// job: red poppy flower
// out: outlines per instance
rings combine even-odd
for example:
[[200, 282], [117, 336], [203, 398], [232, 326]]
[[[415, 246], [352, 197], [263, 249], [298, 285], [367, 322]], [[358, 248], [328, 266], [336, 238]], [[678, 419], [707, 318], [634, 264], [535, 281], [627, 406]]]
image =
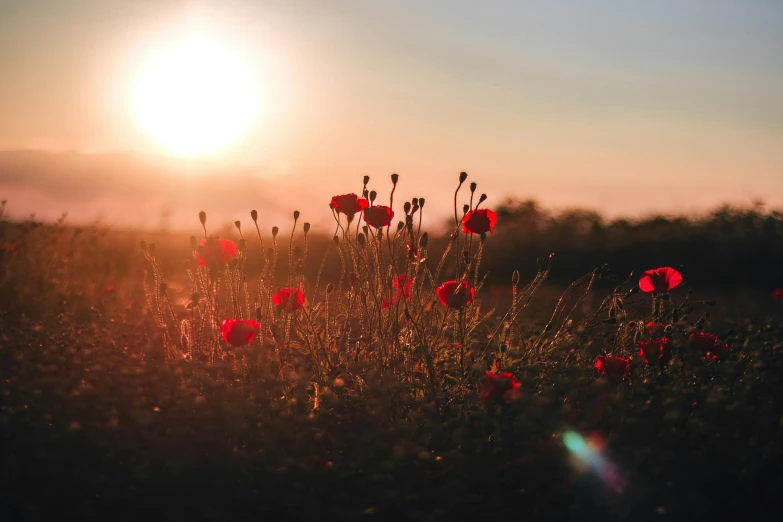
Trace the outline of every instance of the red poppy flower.
[[201, 241], [201, 248], [195, 252], [195, 260], [199, 266], [207, 266], [211, 268], [218, 268], [225, 265], [233, 257], [239, 252], [237, 246], [232, 240], [209, 238]]
[[690, 340], [695, 348], [703, 353], [703, 357], [709, 360], [715, 360], [721, 358], [727, 354], [729, 350], [729, 347], [727, 343], [721, 341], [716, 335], [704, 332], [698, 332], [690, 335]]
[[462, 233], [473, 233], [480, 234], [488, 232], [492, 233], [492, 229], [495, 225], [497, 221], [497, 217], [496, 213], [488, 209], [471, 210], [463, 217], [462, 224]]
[[297, 289], [286, 287], [279, 290], [272, 295], [272, 303], [278, 308], [289, 311], [296, 311], [301, 309], [305, 301], [305, 296], [303, 292]]
[[616, 378], [623, 379], [629, 375], [630, 371], [630, 358], [625, 359], [625, 358], [614, 356], [600, 355], [594, 364], [599, 376], [607, 375], [612, 378]]
[[664, 337], [662, 338], [654, 339], [647, 341], [639, 339], [638, 344], [640, 348], [640, 355], [645, 364], [651, 366], [656, 364], [661, 367], [666, 366], [670, 360], [671, 354], [669, 347], [669, 339]]
[[678, 271], [671, 267], [663, 267], [652, 270], [645, 271], [639, 281], [639, 286], [642, 291], [647, 292], [667, 293], [672, 289], [681, 284], [683, 280], [682, 276]]
[[456, 309], [461, 309], [472, 302], [475, 294], [475, 289], [464, 280], [461, 284], [453, 280], [445, 282], [438, 287], [436, 291], [437, 296], [443, 305]]
[[364, 210], [363, 217], [364, 221], [369, 225], [376, 228], [380, 228], [385, 226], [389, 226], [394, 215], [394, 213], [388, 206], [377, 205], [368, 208]]
[[658, 322], [650, 321], [645, 325], [648, 333], [651, 338], [660, 338], [664, 337], [664, 333], [666, 325]]
[[480, 394], [481, 399], [487, 403], [498, 404], [507, 403], [516, 398], [521, 394], [520, 389], [521, 385], [513, 376], [511, 372], [501, 372], [499, 373], [487, 372], [485, 384]]
[[[410, 297], [410, 291], [414, 282], [412, 279], [408, 279], [405, 275], [400, 275], [392, 280], [392, 288], [397, 291], [393, 293], [392, 300], [392, 304], [396, 304], [401, 296], [406, 302]], [[390, 305], [385, 298], [382, 302], [382, 308], [385, 309]]]
[[260, 325], [256, 321], [250, 320], [227, 319], [222, 321], [220, 330], [221, 336], [225, 341], [233, 346], [241, 346], [249, 344], [253, 339], [256, 332], [260, 329]]
[[774, 289], [772, 293], [772, 299], [778, 301], [783, 300], [783, 290], [781, 289]]
[[331, 201], [331, 204], [338, 213], [344, 213], [349, 219], [352, 219], [356, 213], [360, 212], [368, 207], [369, 203], [366, 198], [357, 196], [354, 192], [349, 194], [334, 196]]

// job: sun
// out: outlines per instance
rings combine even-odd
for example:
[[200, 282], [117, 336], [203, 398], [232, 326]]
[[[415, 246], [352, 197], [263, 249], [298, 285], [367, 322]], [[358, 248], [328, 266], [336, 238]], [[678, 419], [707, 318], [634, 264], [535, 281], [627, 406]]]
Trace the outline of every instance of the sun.
[[259, 109], [258, 90], [252, 69], [235, 54], [213, 41], [200, 37], [192, 37], [154, 56], [139, 73], [131, 92], [131, 113], [136, 126], [166, 152], [175, 156], [189, 157], [213, 155], [236, 143], [246, 134], [257, 117]]

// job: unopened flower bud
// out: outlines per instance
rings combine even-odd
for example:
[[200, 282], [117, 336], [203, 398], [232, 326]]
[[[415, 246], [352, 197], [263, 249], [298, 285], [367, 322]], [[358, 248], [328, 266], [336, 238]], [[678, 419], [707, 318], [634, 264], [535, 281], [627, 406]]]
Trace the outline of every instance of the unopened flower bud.
[[421, 235], [421, 236], [419, 240], [419, 246], [424, 249], [427, 245], [428, 241], [428, 233], [426, 232]]
[[466, 215], [470, 208], [468, 204], [465, 204], [463, 207], [463, 213]]
[[464, 183], [468, 176], [466, 172], [461, 172], [459, 176], [459, 180], [460, 184]]
[[398, 181], [399, 177], [398, 174], [394, 173], [392, 174], [391, 175], [391, 180], [394, 186], [395, 185], [396, 185]]
[[238, 220], [234, 222], [235, 227], [237, 228], [241, 235], [241, 222]]
[[303, 225], [303, 230], [305, 235], [306, 234], [309, 232], [311, 225], [309, 222], [305, 222]]
[[411, 203], [409, 202], [405, 202], [403, 209], [405, 214], [408, 215], [411, 209]]
[[470, 185], [470, 189], [471, 193], [474, 193], [477, 187], [477, 183], [476, 182], [472, 182]]
[[419, 205], [419, 199], [415, 197], [412, 199], [412, 203], [414, 207], [418, 207]]
[[333, 242], [336, 244], [334, 245], [339, 245], [339, 236], [335, 235], [333, 237]]
[[372, 204], [375, 200], [377, 196], [377, 192], [373, 190], [374, 191], [370, 191], [369, 195], [369, 199]]
[[425, 198], [419, 198], [419, 204], [420, 208], [424, 208], [423, 207], [425, 203]]
[[251, 219], [255, 222], [257, 222], [258, 214], [256, 210], [251, 210], [250, 215], [251, 215]]
[[206, 214], [206, 212], [200, 210], [199, 215], [200, 224], [205, 225], [207, 217]]
[[479, 199], [479, 203], [483, 202], [487, 199], [487, 195], [482, 193]]
[[279, 229], [277, 226], [274, 226], [272, 229], [272, 234], [273, 240], [278, 235]]
[[296, 221], [297, 221], [300, 216], [300, 212], [297, 210], [295, 210], [293, 214], [295, 222]]
[[[397, 233], [405, 227], [405, 223], [403, 221], [399, 221], [397, 227]], [[408, 217], [410, 217], [409, 215]]]
[[363, 185], [366, 186], [369, 182], [370, 181], [370, 177], [367, 175], [366, 174], [363, 178]]

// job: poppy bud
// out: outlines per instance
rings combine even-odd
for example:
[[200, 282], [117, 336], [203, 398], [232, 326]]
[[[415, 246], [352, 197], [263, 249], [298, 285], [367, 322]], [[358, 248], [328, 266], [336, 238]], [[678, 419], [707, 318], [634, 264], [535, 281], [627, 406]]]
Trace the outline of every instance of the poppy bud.
[[369, 199], [372, 204], [375, 200], [377, 196], [377, 192], [373, 190], [369, 194]]
[[273, 239], [276, 238], [277, 235], [279, 231], [279, 228], [276, 226], [275, 225], [272, 229], [272, 235]]
[[425, 198], [419, 198], [419, 204], [420, 208], [424, 208], [423, 207], [425, 203]]
[[197, 244], [197, 240], [195, 236], [191, 236], [190, 239], [190, 245], [192, 249], [192, 250], [196, 250]]
[[405, 202], [403, 209], [405, 214], [408, 215], [411, 209], [411, 203], [409, 202]]
[[142, 251], [146, 252], [147, 250], [147, 241], [145, 240], [141, 240], [139, 244], [140, 247]]
[[483, 202], [487, 199], [487, 195], [482, 193], [479, 199], [479, 203]]
[[238, 220], [234, 222], [235, 227], [237, 228], [241, 235], [241, 222]]
[[396, 185], [398, 181], [399, 176], [395, 173], [394, 173], [392, 174], [391, 175], [391, 180], [394, 186], [395, 185]]
[[468, 176], [466, 172], [461, 172], [459, 176], [459, 180], [460, 184], [464, 183]]
[[255, 222], [257, 222], [258, 214], [256, 210], [251, 210], [250, 215], [251, 215], [251, 219]]
[[365, 234], [361, 233], [360, 232], [357, 236], [357, 240], [360, 246], [364, 247], [366, 244], [366, 238]]
[[305, 233], [306, 235], [309, 231], [311, 226], [309, 222], [305, 222], [303, 226], [304, 235]]
[[[399, 221], [397, 227], [397, 233], [405, 227], [405, 223], [403, 221]], [[408, 217], [410, 217], [409, 215]]]
[[334, 292], [335, 286], [333, 283], [328, 283], [325, 290], [327, 295], [329, 295]]
[[148, 251], [151, 256], [154, 256], [156, 251], [156, 247], [155, 243], [149, 243], [148, 247]]
[[463, 207], [463, 213], [466, 215], [470, 208], [468, 204], [465, 204]]
[[204, 211], [200, 211], [199, 214], [199, 219], [201, 224], [204, 225], [205, 225], [206, 221], [206, 214]]
[[419, 243], [420, 247], [424, 248], [427, 246], [428, 240], [428, 234], [426, 231], [425, 234], [424, 232], [420, 238]]
[[415, 214], [418, 211], [420, 207], [419, 208], [418, 204], [414, 204], [412, 208], [411, 215]]
[[363, 178], [363, 183], [365, 186], [369, 183], [370, 177], [367, 175], [366, 174]]
[[368, 226], [364, 225], [363, 227], [362, 225], [362, 229], [365, 236], [369, 235], [369, 230]]
[[296, 221], [297, 221], [300, 215], [300, 212], [297, 210], [295, 210], [293, 214], [295, 222]]
[[470, 192], [473, 193], [474, 193], [477, 187], [477, 183], [476, 182], [472, 182], [470, 185]]
[[160, 293], [165, 293], [167, 290], [167, 285], [165, 282], [161, 282], [159, 286], [159, 289]]
[[336, 244], [334, 245], [339, 245], [339, 237], [336, 235], [333, 236], [333, 242]]
[[246, 240], [243, 238], [241, 238], [238, 242], [238, 247], [239, 251], [244, 252], [246, 249]]

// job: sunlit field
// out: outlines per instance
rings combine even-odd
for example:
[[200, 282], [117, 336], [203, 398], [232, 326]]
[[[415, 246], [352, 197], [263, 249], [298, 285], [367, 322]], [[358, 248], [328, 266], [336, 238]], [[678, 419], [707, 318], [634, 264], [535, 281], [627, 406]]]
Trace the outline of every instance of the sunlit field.
[[[322, 198], [333, 214], [333, 236], [313, 235], [305, 209], [291, 209], [290, 221], [267, 227], [262, 209], [237, 209], [237, 222], [228, 228], [194, 208], [192, 234], [140, 232], [4, 219], [0, 221], [0, 434], [3, 446], [2, 502], [6, 520], [327, 520], [668, 520], [774, 520], [779, 509], [783, 450], [783, 277], [783, 214], [762, 208], [724, 208], [702, 218], [607, 222], [592, 212], [550, 213], [532, 203], [493, 201], [463, 172], [442, 192], [412, 199], [416, 181], [397, 176], [366, 178]], [[421, 224], [431, 198], [454, 202], [448, 233], [429, 235]]]

